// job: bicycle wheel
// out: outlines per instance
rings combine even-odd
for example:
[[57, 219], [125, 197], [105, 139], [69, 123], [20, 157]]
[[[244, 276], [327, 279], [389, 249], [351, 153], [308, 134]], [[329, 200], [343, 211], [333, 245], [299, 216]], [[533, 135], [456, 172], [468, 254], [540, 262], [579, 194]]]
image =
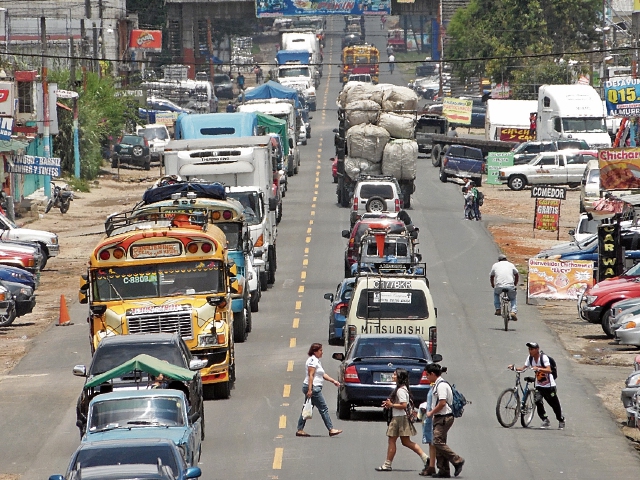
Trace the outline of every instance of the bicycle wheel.
[[534, 416], [535, 412], [535, 408], [534, 397], [533, 392], [529, 391], [525, 394], [522, 404], [521, 408], [520, 417], [522, 427], [527, 428], [530, 424]]
[[510, 303], [507, 299], [501, 298], [501, 313], [504, 323], [504, 330], [508, 332], [508, 327], [510, 316]]
[[503, 427], [508, 428], [512, 426], [516, 423], [518, 415], [520, 412], [520, 402], [518, 392], [514, 389], [506, 389], [499, 396], [496, 406], [496, 415], [499, 422]]

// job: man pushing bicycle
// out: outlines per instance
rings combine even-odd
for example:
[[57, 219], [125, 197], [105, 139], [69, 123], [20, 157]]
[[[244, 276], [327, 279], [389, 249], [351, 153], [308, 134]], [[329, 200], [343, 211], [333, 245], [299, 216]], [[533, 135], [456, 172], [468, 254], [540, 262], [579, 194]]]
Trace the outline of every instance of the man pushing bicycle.
[[512, 263], [508, 261], [506, 255], [500, 254], [496, 263], [492, 267], [490, 274], [490, 280], [492, 288], [494, 288], [494, 298], [495, 316], [501, 316], [500, 303], [500, 295], [505, 288], [508, 292], [508, 296], [511, 304], [511, 320], [517, 321], [517, 315], [516, 289], [519, 279], [519, 274], [516, 268]]

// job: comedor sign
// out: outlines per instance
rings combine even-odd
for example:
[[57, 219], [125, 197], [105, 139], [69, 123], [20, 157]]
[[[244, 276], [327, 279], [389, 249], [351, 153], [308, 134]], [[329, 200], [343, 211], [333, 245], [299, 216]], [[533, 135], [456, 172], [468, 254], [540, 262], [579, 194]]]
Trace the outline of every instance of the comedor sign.
[[566, 193], [567, 189], [562, 187], [540, 186], [533, 186], [531, 190], [531, 198], [548, 198], [555, 199], [566, 200]]

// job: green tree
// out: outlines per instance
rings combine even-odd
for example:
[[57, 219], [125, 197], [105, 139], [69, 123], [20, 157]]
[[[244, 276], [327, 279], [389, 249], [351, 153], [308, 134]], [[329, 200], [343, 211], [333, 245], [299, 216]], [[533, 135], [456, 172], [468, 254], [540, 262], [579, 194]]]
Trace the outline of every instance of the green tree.
[[488, 76], [497, 81], [517, 81], [530, 79], [532, 75], [539, 74], [541, 79], [563, 78], [567, 69], [557, 63], [566, 51], [592, 50], [594, 42], [598, 40], [595, 28], [599, 21], [599, 13], [602, 7], [602, 0], [530, 0], [526, 2], [519, 0], [472, 0], [468, 6], [457, 11], [447, 27], [447, 34], [451, 38], [445, 49], [445, 59], [454, 60], [454, 73], [464, 79], [475, 76]]

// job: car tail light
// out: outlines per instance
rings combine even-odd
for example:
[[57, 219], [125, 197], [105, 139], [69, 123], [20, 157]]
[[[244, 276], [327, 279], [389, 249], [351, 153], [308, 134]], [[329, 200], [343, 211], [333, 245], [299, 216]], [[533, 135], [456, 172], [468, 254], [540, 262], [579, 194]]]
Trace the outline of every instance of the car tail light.
[[212, 248], [212, 245], [209, 243], [204, 243], [201, 245], [201, 249], [204, 253], [208, 253], [211, 252]]
[[442, 164], [444, 168], [446, 166], [448, 162], [448, 158], [446, 156], [442, 158]]
[[398, 212], [400, 211], [400, 201], [399, 199], [395, 199], [395, 211]]
[[354, 211], [358, 211], [358, 201], [359, 201], [358, 197], [355, 197], [354, 195], [353, 203], [353, 207]]
[[347, 303], [343, 302], [339, 302], [334, 308], [334, 313], [339, 314], [343, 314], [341, 311], [342, 308], [346, 308], [347, 307]]
[[419, 384], [422, 385], [430, 385], [430, 382], [427, 377], [427, 372], [425, 371], [427, 370], [423, 371]]
[[100, 252], [99, 256], [100, 260], [101, 260], [105, 261], [110, 259], [111, 255], [109, 251], [108, 250], [104, 250]]
[[349, 239], [348, 248], [352, 249], [355, 245], [355, 239], [356, 238], [352, 237]]
[[437, 327], [433, 326], [429, 328], [429, 336], [428, 347], [431, 355], [432, 355], [436, 353], [437, 345]]
[[345, 369], [344, 376], [344, 383], [360, 383], [360, 380], [355, 366], [351, 365]]

